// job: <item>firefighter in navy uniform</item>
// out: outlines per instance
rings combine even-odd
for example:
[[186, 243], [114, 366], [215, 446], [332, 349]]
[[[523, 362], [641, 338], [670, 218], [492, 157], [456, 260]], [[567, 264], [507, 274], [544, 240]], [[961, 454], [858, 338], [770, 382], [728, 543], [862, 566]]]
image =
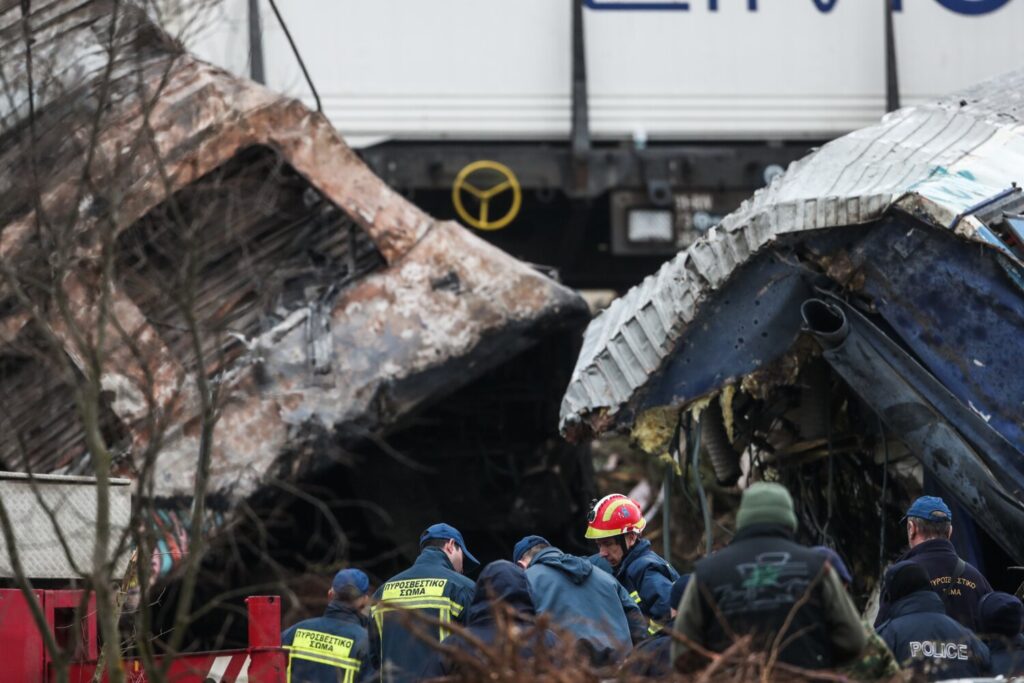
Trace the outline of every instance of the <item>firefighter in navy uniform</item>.
[[[950, 540], [952, 533], [952, 512], [942, 498], [933, 496], [921, 496], [912, 503], [905, 516], [907, 535], [910, 548], [899, 560], [915, 562], [924, 568], [930, 579], [932, 588], [941, 598], [947, 614], [964, 626], [976, 633], [979, 629], [979, 604], [982, 597], [993, 590], [983, 575], [973, 566], [960, 558]], [[889, 618], [890, 602], [883, 596], [875, 623], [876, 627]]]
[[465, 623], [465, 610], [473, 598], [475, 583], [463, 575], [465, 562], [479, 567], [478, 562], [468, 550], [460, 532], [450, 525], [442, 523], [430, 526], [421, 534], [419, 546], [422, 551], [411, 567], [388, 580], [374, 594], [370, 628], [371, 661], [380, 672], [383, 683], [401, 683], [414, 680], [433, 649], [429, 641], [443, 641], [448, 635], [445, 622]]
[[646, 526], [646, 521], [637, 503], [622, 494], [611, 494], [595, 502], [588, 516], [588, 526], [585, 537], [597, 543], [600, 557], [608, 562], [615, 576], [638, 605], [649, 622], [649, 630], [652, 635], [671, 620], [671, 605], [670, 595], [673, 584], [680, 576], [668, 562], [653, 551], [649, 541], [641, 538], [640, 534]]
[[356, 683], [371, 679], [373, 669], [369, 661], [369, 649], [366, 618], [360, 613], [369, 603], [369, 580], [365, 573], [357, 569], [343, 569], [336, 574], [328, 593], [329, 603], [323, 616], [302, 621], [284, 631], [281, 638], [283, 647], [289, 652], [287, 672], [287, 683]]

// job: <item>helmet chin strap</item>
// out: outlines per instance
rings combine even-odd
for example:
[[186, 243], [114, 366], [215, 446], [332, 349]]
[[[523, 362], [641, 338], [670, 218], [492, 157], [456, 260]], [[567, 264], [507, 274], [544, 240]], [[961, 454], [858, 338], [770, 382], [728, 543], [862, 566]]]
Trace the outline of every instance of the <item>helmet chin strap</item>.
[[629, 547], [626, 542], [626, 538], [627, 534], [622, 534], [615, 537], [619, 545], [623, 552], [623, 557], [629, 551]]

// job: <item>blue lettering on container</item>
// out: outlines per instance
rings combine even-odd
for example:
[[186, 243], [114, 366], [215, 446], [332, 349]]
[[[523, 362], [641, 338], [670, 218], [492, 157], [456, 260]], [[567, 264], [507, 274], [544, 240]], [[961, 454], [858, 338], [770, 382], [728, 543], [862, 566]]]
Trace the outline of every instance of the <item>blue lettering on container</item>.
[[999, 9], [1008, 3], [1010, 0], [937, 0], [943, 7], [957, 13], [967, 15], [977, 15], [986, 14]]
[[[634, 2], [619, 0], [584, 0], [585, 7], [596, 10], [655, 10], [659, 11], [670, 10], [689, 12], [693, 2], [676, 0], [641, 0]], [[991, 13], [1007, 5], [1011, 0], [934, 0], [941, 6], [958, 14], [971, 16]], [[821, 13], [830, 13], [838, 4], [840, 0], [811, 0], [814, 7]], [[707, 7], [710, 12], [717, 12], [723, 0], [707, 0]], [[746, 0], [747, 11], [754, 12], [759, 11], [758, 0]], [[903, 12], [904, 0], [891, 0], [894, 12]], [[742, 0], [725, 0], [725, 2], [742, 2]]]

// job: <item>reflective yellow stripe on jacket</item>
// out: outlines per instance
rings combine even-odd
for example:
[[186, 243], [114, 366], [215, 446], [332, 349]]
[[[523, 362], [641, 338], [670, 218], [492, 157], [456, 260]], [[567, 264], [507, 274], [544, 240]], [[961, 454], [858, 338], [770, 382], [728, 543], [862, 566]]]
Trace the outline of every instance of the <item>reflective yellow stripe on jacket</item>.
[[344, 670], [343, 683], [353, 683], [360, 669], [360, 662], [350, 657], [351, 651], [354, 644], [354, 640], [331, 634], [307, 629], [300, 629], [296, 632], [291, 646], [284, 646], [289, 652], [289, 661], [287, 671], [287, 682], [291, 683], [292, 671], [292, 664], [294, 660], [304, 660], [338, 668]]
[[[385, 583], [382, 588], [381, 601], [371, 609], [371, 616], [376, 622], [378, 632], [383, 633], [383, 615], [388, 612], [402, 610], [435, 609], [439, 611], [439, 619], [443, 624], [450, 623], [453, 618], [457, 619], [462, 614], [463, 606], [443, 594], [449, 580], [445, 579], [422, 578], [424, 579], [407, 579]], [[439, 630], [439, 640], [444, 640], [450, 632], [442, 625]]]
[[[648, 632], [650, 635], [654, 635], [661, 631], [663, 627], [652, 619], [648, 619]], [[636, 590], [628, 594], [639, 606], [641, 602], [641, 598]]]

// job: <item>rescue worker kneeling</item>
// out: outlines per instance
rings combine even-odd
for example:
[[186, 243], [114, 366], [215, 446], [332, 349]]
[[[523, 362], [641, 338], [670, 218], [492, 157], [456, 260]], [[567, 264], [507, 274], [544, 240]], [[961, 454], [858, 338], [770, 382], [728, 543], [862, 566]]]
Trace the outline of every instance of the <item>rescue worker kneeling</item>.
[[640, 537], [647, 524], [638, 503], [621, 494], [611, 494], [595, 502], [588, 516], [588, 526], [584, 537], [597, 543], [600, 557], [607, 561], [615, 577], [639, 606], [642, 613], [650, 621], [649, 633], [653, 634], [671, 620], [670, 594], [673, 583], [679, 578], [679, 574], [667, 561], [652, 550], [650, 541]]
[[530, 535], [519, 541], [513, 549], [513, 561], [524, 569], [538, 614], [548, 614], [557, 628], [572, 634], [579, 648], [595, 666], [617, 663], [631, 651], [633, 642], [640, 642], [647, 634], [647, 624], [639, 608], [618, 581], [606, 572], [597, 569], [586, 559], [567, 554], [552, 546], [542, 536]]
[[514, 656], [523, 666], [520, 673], [529, 674], [531, 664], [535, 675], [557, 671], [560, 646], [555, 634], [538, 626], [536, 622], [536, 611], [527, 577], [521, 567], [509, 561], [499, 560], [489, 564], [481, 571], [471, 603], [467, 610], [465, 626], [466, 635], [456, 633], [447, 638], [427, 656], [420, 673], [420, 679], [457, 676], [464, 680], [486, 680], [495, 664], [489, 655], [501, 657]]
[[286, 680], [290, 683], [353, 683], [370, 679], [374, 671], [369, 662], [369, 650], [366, 620], [362, 613], [368, 604], [369, 578], [359, 569], [343, 569], [336, 574], [328, 593], [329, 603], [323, 616], [302, 621], [282, 632], [282, 644], [289, 654]]
[[[814, 550], [792, 541], [797, 525], [791, 497], [785, 488], [775, 483], [755, 483], [744, 492], [737, 516], [737, 532], [729, 545], [698, 562], [681, 601], [675, 630], [692, 642], [714, 652], [724, 652], [733, 642], [729, 634], [752, 636], [752, 648], [765, 653], [774, 652], [779, 662], [807, 669], [824, 669], [844, 665], [860, 655], [866, 643], [866, 635], [854, 605], [827, 560]], [[677, 640], [672, 647], [672, 662], [676, 662], [687, 648]]]
[[988, 672], [990, 667], [989, 650], [971, 631], [947, 615], [942, 599], [932, 588], [926, 569], [914, 561], [901, 561], [891, 567], [884, 578], [883, 593], [891, 605], [888, 619], [877, 627], [878, 632], [904, 668], [908, 668], [925, 675], [929, 680], [976, 677]]

